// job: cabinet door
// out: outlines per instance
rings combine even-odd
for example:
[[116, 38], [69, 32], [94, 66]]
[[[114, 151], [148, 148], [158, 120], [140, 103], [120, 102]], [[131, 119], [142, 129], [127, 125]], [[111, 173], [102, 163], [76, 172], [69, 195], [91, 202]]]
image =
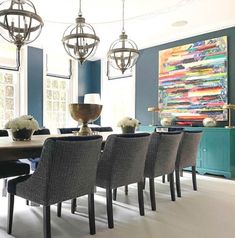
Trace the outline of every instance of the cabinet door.
[[196, 168], [200, 169], [201, 168], [203, 167], [204, 151], [205, 145], [205, 138], [204, 133], [203, 131], [203, 135], [200, 142], [197, 154], [196, 164]]
[[205, 131], [204, 134], [204, 142], [201, 149], [202, 149], [202, 160], [203, 165], [202, 165], [205, 169], [212, 170], [216, 170], [225, 171], [228, 169], [229, 155], [228, 147], [229, 143], [229, 135], [223, 131]]

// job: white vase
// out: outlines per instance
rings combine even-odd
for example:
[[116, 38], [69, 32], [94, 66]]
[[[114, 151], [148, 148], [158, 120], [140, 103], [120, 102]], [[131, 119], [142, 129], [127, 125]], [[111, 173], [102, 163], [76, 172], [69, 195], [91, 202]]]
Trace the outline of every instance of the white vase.
[[171, 126], [173, 121], [172, 118], [165, 118], [161, 119], [160, 123], [161, 123], [162, 126]]
[[215, 127], [216, 125], [216, 120], [214, 118], [208, 117], [209, 118], [205, 118], [203, 121], [203, 125], [206, 127]]

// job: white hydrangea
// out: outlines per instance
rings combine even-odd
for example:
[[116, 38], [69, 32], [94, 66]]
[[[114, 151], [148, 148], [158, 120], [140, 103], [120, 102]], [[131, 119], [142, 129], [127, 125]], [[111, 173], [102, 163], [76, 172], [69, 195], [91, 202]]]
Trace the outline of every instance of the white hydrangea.
[[119, 121], [117, 125], [119, 127], [124, 127], [128, 126], [132, 127], [136, 127], [141, 123], [136, 119], [134, 119], [130, 117], [125, 117]]
[[12, 120], [10, 120], [6, 123], [5, 128], [7, 129], [11, 129], [12, 131], [13, 132], [22, 129], [29, 129], [34, 131], [39, 129], [39, 125], [37, 121], [37, 120], [34, 119], [33, 116], [29, 115], [25, 115], [21, 116]]

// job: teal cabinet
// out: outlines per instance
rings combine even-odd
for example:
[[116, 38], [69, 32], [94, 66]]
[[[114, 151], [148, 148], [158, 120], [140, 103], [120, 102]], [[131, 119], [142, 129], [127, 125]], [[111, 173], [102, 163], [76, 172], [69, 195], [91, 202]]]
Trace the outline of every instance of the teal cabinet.
[[[184, 130], [199, 130], [203, 131], [203, 133], [198, 150], [196, 166], [196, 169], [199, 174], [205, 174], [220, 175], [230, 179], [235, 177], [235, 128], [205, 127], [184, 127]], [[154, 126], [142, 126], [140, 131], [146, 131], [150, 132], [154, 131]], [[188, 167], [187, 170], [191, 170]]]
[[198, 173], [203, 174], [208, 174], [221, 175], [227, 178], [235, 178], [235, 129], [221, 128], [204, 128], [206, 127], [195, 128], [184, 128], [187, 130], [203, 130], [203, 135], [199, 146], [197, 160], [197, 164], [196, 168]]

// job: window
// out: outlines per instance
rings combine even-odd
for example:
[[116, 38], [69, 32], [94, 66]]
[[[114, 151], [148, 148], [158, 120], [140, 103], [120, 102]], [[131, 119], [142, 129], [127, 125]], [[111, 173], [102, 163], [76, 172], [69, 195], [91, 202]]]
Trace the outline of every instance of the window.
[[54, 134], [57, 130], [57, 128], [66, 127], [71, 127], [74, 123], [71, 118], [68, 105], [75, 99], [77, 99], [77, 87], [75, 77], [76, 73], [73, 69], [73, 63], [69, 60], [62, 56], [59, 56], [54, 54], [46, 55], [46, 70], [44, 80], [44, 126], [48, 127]]
[[5, 42], [0, 41], [1, 50], [0, 51], [0, 69], [4, 69], [18, 71], [19, 69], [20, 63], [19, 65], [20, 52], [21, 51], [17, 50], [16, 46], [12, 44]]
[[67, 79], [57, 78], [46, 76], [46, 87], [45, 91], [46, 97], [45, 96], [46, 103], [46, 107], [45, 122], [48, 128], [52, 128], [57, 127], [57, 128], [66, 126], [66, 116], [68, 113], [67, 106], [68, 100], [69, 80]]
[[0, 128], [3, 128], [7, 121], [19, 115], [19, 74], [18, 67], [19, 69], [18, 58], [18, 54], [15, 46], [11, 44], [3, 42], [0, 42], [1, 49], [0, 54]]

